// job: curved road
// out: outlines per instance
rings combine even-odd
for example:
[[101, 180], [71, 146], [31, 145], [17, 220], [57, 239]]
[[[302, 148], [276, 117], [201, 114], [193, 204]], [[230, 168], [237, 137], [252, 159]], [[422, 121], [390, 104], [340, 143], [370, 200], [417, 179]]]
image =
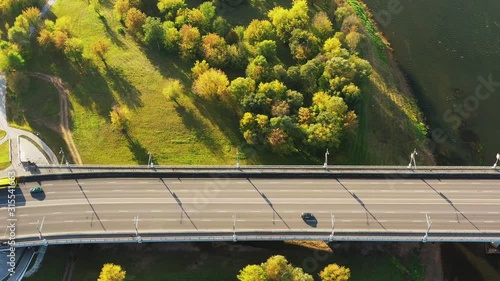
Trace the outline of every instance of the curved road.
[[[427, 228], [426, 213], [430, 216], [432, 222], [429, 239], [434, 231], [461, 234], [500, 234], [500, 180], [397, 180], [325, 179], [318, 180], [298, 179], [157, 179], [90, 179], [41, 182], [46, 192], [37, 196], [29, 194], [29, 189], [38, 183], [21, 184], [17, 197], [17, 238], [38, 237], [37, 222], [45, 218], [41, 233], [50, 241], [50, 235], [110, 234], [117, 233], [135, 235], [134, 216], [139, 216], [138, 233], [173, 233], [222, 232], [233, 233], [233, 215], [236, 215], [236, 231], [285, 231], [296, 232], [301, 231], [322, 232], [326, 238], [332, 227], [332, 213], [335, 217], [335, 232], [414, 232], [423, 235]], [[300, 217], [301, 212], [313, 212], [319, 222], [316, 227], [306, 224]], [[0, 195], [0, 221], [7, 221], [6, 201], [7, 193], [3, 191]]]

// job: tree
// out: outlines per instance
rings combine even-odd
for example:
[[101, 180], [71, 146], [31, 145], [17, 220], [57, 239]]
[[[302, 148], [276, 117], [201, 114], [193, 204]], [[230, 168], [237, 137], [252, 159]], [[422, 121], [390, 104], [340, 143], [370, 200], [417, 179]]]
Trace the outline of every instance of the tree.
[[122, 281], [124, 280], [126, 275], [126, 271], [122, 270], [122, 268], [120, 265], [116, 265], [111, 263], [106, 263], [108, 264], [104, 264], [98, 279], [97, 281]]
[[323, 281], [348, 281], [350, 277], [351, 273], [350, 274], [350, 269], [343, 266], [340, 266], [336, 264], [331, 264], [327, 266], [326, 266], [319, 274], [322, 280]]
[[228, 34], [231, 29], [232, 28], [230, 23], [224, 18], [220, 16], [217, 16], [213, 22], [212, 24], [212, 28], [213, 32], [217, 33], [219, 36], [224, 37]]
[[40, 45], [41, 46], [46, 48], [50, 47], [54, 43], [53, 41], [52, 34], [49, 30], [45, 29], [42, 29], [40, 32], [38, 38], [37, 36], [37, 40]]
[[220, 70], [211, 68], [203, 73], [194, 81], [193, 86], [193, 92], [202, 97], [209, 99], [223, 100], [228, 98], [227, 94], [228, 92], [227, 88], [229, 84], [229, 80], [224, 72]]
[[20, 46], [25, 47], [29, 45], [29, 34], [27, 30], [21, 27], [17, 26], [14, 26], [8, 29], [8, 36], [9, 42], [17, 44]]
[[66, 44], [66, 42], [68, 39], [68, 34], [64, 32], [60, 31], [55, 31], [52, 35], [53, 40], [54, 44], [57, 49], [63, 49]]
[[178, 52], [179, 48], [179, 43], [181, 39], [181, 35], [180, 33], [174, 25], [174, 23], [170, 21], [165, 21], [162, 26], [162, 27], [164, 31], [164, 46], [167, 51], [171, 53]]
[[230, 85], [228, 89], [234, 97], [235, 97], [239, 100], [243, 98], [246, 94], [254, 93], [256, 89], [256, 84], [254, 80], [250, 78], [247, 78], [239, 77], [233, 80], [232, 80]]
[[277, 56], [277, 45], [275, 41], [271, 40], [264, 40], [258, 43], [257, 42], [256, 50], [256, 54], [264, 56], [268, 61], [275, 61]]
[[129, 9], [126, 15], [125, 26], [126, 24], [127, 29], [132, 35], [136, 35], [142, 30], [142, 26], [143, 26], [146, 20], [146, 16], [143, 12], [136, 8], [132, 8], [130, 9]]
[[[130, 113], [129, 109], [126, 107], [118, 104], [113, 106], [111, 111], [110, 114], [111, 123], [114, 128], [123, 132], [125, 132], [128, 128]], [[114, 279], [109, 279], [112, 280]]]
[[265, 272], [261, 266], [257, 265], [247, 265], [246, 267], [241, 270], [240, 271], [238, 277], [237, 275], [238, 280], [243, 281], [267, 281], [267, 280]]
[[26, 18], [30, 25], [36, 27], [34, 28], [38, 28], [41, 25], [42, 21], [41, 14], [40, 10], [36, 7], [30, 7], [22, 11], [22, 16]]
[[72, 20], [71, 18], [67, 16], [64, 16], [57, 19], [54, 25], [54, 30], [66, 33], [67, 35], [71, 35], [72, 33]]
[[117, 0], [114, 5], [114, 7], [113, 11], [115, 16], [119, 21], [123, 21], [125, 18], [127, 13], [130, 8], [130, 4], [129, 0]]
[[181, 40], [179, 45], [180, 53], [183, 58], [190, 58], [194, 56], [197, 52], [201, 41], [201, 37], [199, 29], [197, 27], [193, 27], [189, 25], [183, 25], [180, 30]]
[[310, 32], [304, 30], [296, 29], [291, 33], [291, 37], [289, 43], [290, 50], [292, 55], [299, 61], [304, 61], [312, 58], [318, 54], [320, 50], [320, 46], [321, 42], [315, 35]]
[[251, 60], [246, 69], [246, 76], [255, 80], [256, 82], [267, 81], [271, 80], [274, 77], [271, 77], [271, 69], [265, 57], [261, 55], [257, 55], [253, 60]]
[[90, 49], [91, 53], [102, 60], [105, 65], [106, 65], [105, 56], [109, 49], [110, 45], [109, 41], [108, 41], [104, 39], [100, 39], [90, 44]]
[[162, 24], [159, 18], [153, 17], [147, 17], [143, 26], [142, 26], [144, 33], [144, 40], [146, 44], [153, 45], [157, 46], [158, 49], [160, 49], [160, 43], [164, 43], [165, 37], [164, 39], [165, 33]]
[[163, 94], [168, 98], [178, 104], [178, 98], [182, 95], [184, 94], [184, 86], [179, 79], [169, 79], [166, 86], [163, 90]]
[[267, 20], [259, 20], [253, 19], [244, 31], [243, 37], [251, 44], [265, 40], [272, 40], [274, 36], [273, 24]]
[[201, 62], [197, 60], [194, 65], [192, 69], [191, 68], [192, 73], [192, 77], [196, 80], [199, 76], [210, 69], [210, 65], [204, 60], [201, 61]]
[[210, 65], [221, 68], [227, 65], [227, 45], [224, 39], [218, 35], [214, 33], [210, 33], [202, 37], [202, 41], [201, 50], [204, 57]]
[[203, 2], [199, 7], [199, 9], [203, 17], [201, 24], [202, 29], [207, 32], [211, 28], [213, 19], [214, 19], [216, 13], [216, 9], [212, 2], [208, 1], [207, 2]]
[[363, 38], [363, 35], [357, 32], [356, 29], [353, 29], [346, 35], [345, 40], [351, 51], [354, 51], [357, 47], [359, 43]]
[[172, 19], [174, 18], [177, 13], [178, 10], [187, 7], [187, 6], [184, 0], [159, 0], [157, 6], [161, 13], [165, 14], [167, 20]]
[[4, 70], [16, 70], [24, 68], [25, 64], [25, 61], [21, 54], [16, 51], [12, 50], [9, 50], [6, 57], [6, 66]]
[[332, 23], [328, 17], [328, 15], [323, 11], [321, 11], [315, 15], [312, 20], [312, 29], [315, 34], [320, 38], [324, 40], [325, 39], [332, 35], [333, 31], [333, 27]]
[[289, 104], [285, 101], [277, 101], [272, 105], [271, 110], [271, 115], [274, 117], [279, 117], [288, 116], [290, 112], [290, 108]]
[[70, 58], [71, 58], [75, 60], [81, 60], [84, 49], [83, 41], [81, 39], [77, 38], [69, 38], [65, 43], [64, 49], [64, 53]]
[[8, 72], [7, 77], [7, 83], [8, 87], [13, 93], [20, 94], [28, 90], [30, 80], [23, 72], [17, 71], [11, 71], [13, 72]]
[[281, 7], [276, 7], [269, 11], [268, 16], [276, 30], [277, 35], [283, 42], [287, 42], [290, 35], [293, 30], [298, 29], [304, 29], [307, 27], [309, 20], [308, 11], [309, 11], [306, 0], [296, 0], [293, 3], [292, 9], [288, 10]]

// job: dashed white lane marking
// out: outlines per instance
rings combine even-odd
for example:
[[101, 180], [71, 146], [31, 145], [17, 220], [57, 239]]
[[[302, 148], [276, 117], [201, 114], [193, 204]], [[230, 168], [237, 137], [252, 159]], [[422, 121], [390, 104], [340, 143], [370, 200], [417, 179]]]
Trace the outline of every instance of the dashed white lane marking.
[[114, 182], [105, 182], [108, 184], [116, 184], [116, 182], [112, 181]]
[[63, 214], [60, 212], [54, 212], [51, 214]]
[[117, 212], [123, 213], [130, 212], [127, 210], [120, 210]]
[[65, 223], [69, 223], [74, 222], [73, 220], [64, 220]]

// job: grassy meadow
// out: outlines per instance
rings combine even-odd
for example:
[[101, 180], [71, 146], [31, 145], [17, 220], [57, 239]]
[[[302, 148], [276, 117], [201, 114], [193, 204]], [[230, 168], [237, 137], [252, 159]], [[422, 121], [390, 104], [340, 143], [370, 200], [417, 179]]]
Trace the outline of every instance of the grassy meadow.
[[[98, 39], [108, 38], [112, 44], [106, 56], [107, 67], [99, 60], [91, 57], [87, 47], [83, 55], [88, 59], [79, 64], [68, 61], [64, 56], [43, 49], [33, 44], [31, 57], [28, 62], [28, 70], [46, 73], [60, 77], [70, 87], [70, 124], [75, 142], [84, 163], [146, 164], [149, 150], [157, 164], [235, 164], [235, 151], [239, 150], [242, 163], [253, 164], [305, 164], [322, 163], [324, 154], [312, 155], [302, 152], [286, 156], [271, 152], [264, 147], [253, 147], [246, 144], [238, 128], [239, 117], [216, 104], [208, 104], [191, 93], [191, 63], [183, 61], [178, 56], [169, 56], [136, 41], [130, 34], [117, 32], [121, 24], [113, 15], [113, 1], [103, 1], [100, 11], [101, 19], [85, 0], [58, 0], [47, 16], [50, 20], [69, 15], [73, 22], [72, 31], [75, 36], [83, 40], [85, 46]], [[368, 42], [363, 48], [362, 56], [369, 60], [374, 69], [370, 82], [362, 86], [364, 96], [357, 109], [360, 127], [358, 134], [343, 143], [338, 151], [330, 155], [330, 164], [406, 164], [409, 154], [415, 147], [426, 149], [422, 133], [415, 124], [422, 122], [422, 118], [403, 81], [394, 70], [391, 64], [379, 59], [377, 55], [378, 49]], [[52, 128], [58, 125], [58, 104], [55, 90], [51, 85], [32, 77], [29, 90], [15, 106], [10, 102], [9, 118], [12, 125], [40, 133], [42, 137], [56, 152], [65, 145], [62, 139]], [[219, 12], [234, 25], [246, 25], [254, 18], [265, 18], [268, 10], [277, 5], [290, 7], [290, 1], [275, 2], [253, 0], [234, 8]], [[126, 104], [131, 110], [130, 125], [127, 135], [112, 129], [109, 113], [115, 103]], [[180, 79], [188, 92], [175, 103], [163, 95], [162, 91], [169, 78]], [[203, 1], [187, 1], [193, 8]], [[316, 10], [321, 9], [323, 1], [315, 1]], [[228, 73], [229, 78], [235, 78], [239, 73]], [[151, 15], [156, 12], [152, 9], [143, 11]], [[425, 162], [432, 163], [432, 157], [426, 157]]]

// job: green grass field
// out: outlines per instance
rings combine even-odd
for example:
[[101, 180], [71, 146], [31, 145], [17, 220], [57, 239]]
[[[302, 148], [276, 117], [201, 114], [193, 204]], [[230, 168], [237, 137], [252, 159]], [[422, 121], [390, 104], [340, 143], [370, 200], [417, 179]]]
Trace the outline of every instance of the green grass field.
[[[282, 243], [265, 243], [243, 244], [248, 245], [238, 249], [238, 244], [187, 243], [180, 246], [174, 243], [158, 244], [143, 244], [145, 245], [126, 244], [110, 246], [88, 245], [81, 248], [77, 257], [73, 280], [84, 281], [92, 281], [96, 280], [103, 264], [109, 262], [119, 264], [127, 271], [127, 280], [146, 281], [193, 281], [197, 280], [210, 281], [235, 280], [239, 270], [248, 264], [259, 264], [271, 256], [277, 254], [283, 255], [295, 266], [301, 267], [315, 277], [327, 264], [336, 263], [350, 267], [352, 274], [350, 281], [382, 280], [401, 281], [406, 280], [404, 271], [411, 265], [397, 258], [388, 253], [377, 253], [364, 256], [360, 254], [359, 249], [336, 251], [332, 253], [319, 252], [298, 246], [287, 245]], [[48, 249], [43, 266], [35, 275], [27, 280], [39, 281], [52, 280], [61, 280], [65, 269], [69, 246], [55, 246]], [[174, 248], [190, 248], [194, 246], [195, 251], [181, 250]]]
[[9, 142], [7, 141], [0, 145], [0, 170], [3, 170], [10, 166], [10, 164], [11, 164], [9, 159], [10, 151]]

